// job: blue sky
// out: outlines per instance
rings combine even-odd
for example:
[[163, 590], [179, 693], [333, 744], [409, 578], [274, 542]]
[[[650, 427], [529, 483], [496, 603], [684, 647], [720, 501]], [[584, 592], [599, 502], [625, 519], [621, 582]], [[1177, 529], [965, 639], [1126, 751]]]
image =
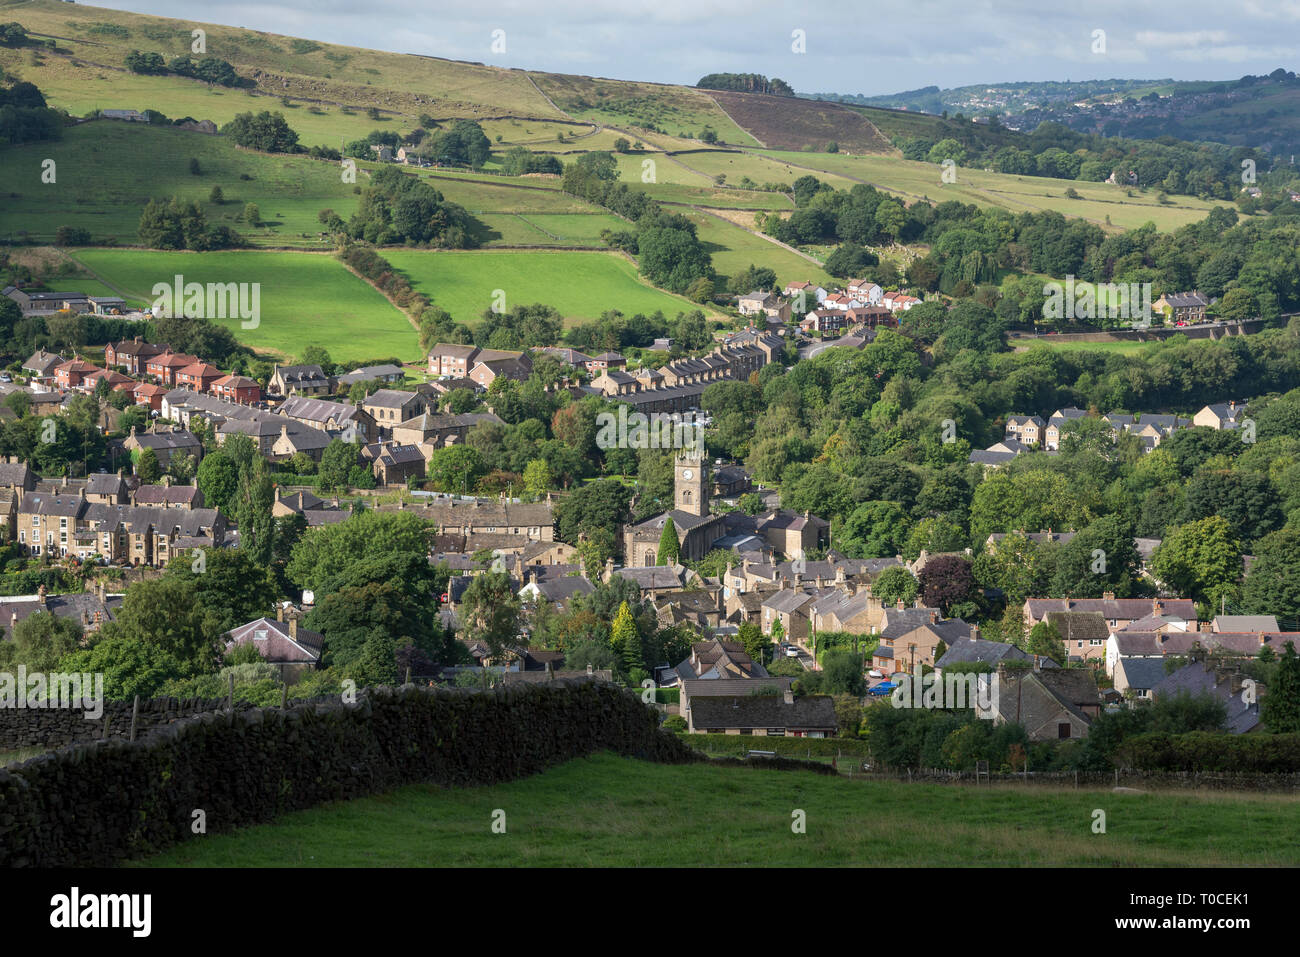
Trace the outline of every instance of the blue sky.
[[[931, 85], [946, 87], [1023, 80], [1126, 78], [1223, 79], [1300, 67], [1300, 0], [1156, 0], [1099, 0], [1067, 5], [1041, 0], [910, 0], [901, 4], [860, 4], [822, 0], [797, 3], [766, 0], [659, 0], [639, 5], [621, 0], [475, 0], [468, 4], [402, 0], [260, 0], [256, 3], [191, 0], [97, 0], [97, 5], [405, 53], [416, 53], [546, 71], [691, 84], [708, 72], [755, 72], [783, 78], [799, 91], [882, 94]], [[505, 53], [492, 52], [494, 30], [504, 30]], [[792, 51], [795, 30], [804, 31], [805, 53]], [[1096, 30], [1105, 31], [1105, 53], [1094, 51]]]

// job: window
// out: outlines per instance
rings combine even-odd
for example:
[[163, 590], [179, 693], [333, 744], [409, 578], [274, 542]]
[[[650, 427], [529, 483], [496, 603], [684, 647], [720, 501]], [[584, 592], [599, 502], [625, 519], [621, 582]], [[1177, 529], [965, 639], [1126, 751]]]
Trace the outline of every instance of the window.
[[1071, 725], [1067, 722], [1058, 723], [1058, 739], [1067, 739], [1071, 737]]

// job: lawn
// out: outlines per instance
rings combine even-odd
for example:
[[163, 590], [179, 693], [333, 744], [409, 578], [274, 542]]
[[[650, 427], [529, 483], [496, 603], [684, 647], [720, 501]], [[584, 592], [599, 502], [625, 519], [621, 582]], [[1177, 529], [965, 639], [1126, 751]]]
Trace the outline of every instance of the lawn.
[[[0, 234], [27, 232], [36, 241], [52, 242], [56, 228], [66, 225], [89, 229], [95, 243], [137, 244], [141, 208], [152, 198], [174, 197], [200, 203], [210, 223], [230, 226], [254, 244], [295, 245], [325, 247], [331, 244], [319, 240], [319, 210], [330, 207], [347, 219], [359, 202], [352, 185], [343, 183], [338, 163], [298, 156], [268, 155], [238, 149], [228, 138], [173, 128], [99, 119], [66, 130], [62, 141], [15, 146], [0, 152], [0, 176], [8, 185], [9, 195], [0, 208]], [[245, 204], [251, 202], [257, 205], [264, 225], [254, 226], [241, 220]], [[55, 160], [55, 183], [41, 182], [43, 159]], [[213, 186], [220, 186], [225, 198], [221, 205], [209, 201]], [[199, 160], [200, 175], [190, 173], [190, 158]]]
[[331, 255], [301, 252], [231, 251], [199, 253], [88, 249], [71, 252], [73, 258], [88, 267], [123, 295], [142, 302], [151, 302], [154, 283], [171, 283], [178, 273], [189, 283], [260, 283], [260, 325], [254, 329], [242, 329], [239, 319], [217, 320], [253, 349], [299, 358], [307, 345], [324, 346], [337, 361], [393, 356], [410, 361], [420, 355], [415, 331], [406, 316], [363, 280], [355, 276]]
[[[1300, 802], [1289, 796], [1186, 792], [1141, 794], [1001, 785], [981, 788], [848, 779], [801, 772], [731, 767], [663, 766], [605, 754], [572, 761], [536, 776], [496, 786], [456, 790], [418, 784], [390, 793], [289, 814], [269, 824], [199, 838], [140, 863], [159, 867], [494, 866], [746, 867], [769, 866], [1168, 866], [1293, 866], [1300, 862], [1300, 849], [1282, 837], [1300, 827]], [[888, 840], [882, 840], [878, 811], [888, 807], [907, 809], [891, 817]], [[1091, 832], [1096, 808], [1106, 812], [1106, 834]], [[805, 812], [805, 833], [793, 833], [794, 811]], [[491, 823], [504, 811], [506, 833], [493, 833]]]
[[661, 310], [668, 317], [700, 307], [683, 298], [653, 287], [639, 279], [635, 266], [618, 254], [601, 252], [531, 251], [433, 251], [388, 249], [382, 255], [406, 275], [416, 289], [425, 293], [459, 322], [474, 323], [493, 303], [494, 290], [504, 290], [506, 309], [519, 304], [544, 303], [557, 308], [568, 321], [590, 320], [613, 308], [629, 315]]

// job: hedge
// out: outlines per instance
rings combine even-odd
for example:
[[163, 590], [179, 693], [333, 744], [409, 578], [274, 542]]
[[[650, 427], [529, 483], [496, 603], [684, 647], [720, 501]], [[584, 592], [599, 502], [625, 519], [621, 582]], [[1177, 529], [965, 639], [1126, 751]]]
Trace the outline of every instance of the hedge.
[[289, 708], [212, 712], [161, 727], [135, 742], [112, 740], [73, 745], [0, 772], [0, 866], [103, 866], [146, 855], [189, 838], [195, 810], [202, 809], [209, 833], [269, 821], [280, 814], [326, 802], [374, 794], [419, 781], [455, 786], [493, 784], [536, 773], [575, 757], [606, 750], [663, 763], [692, 763], [705, 757], [658, 728], [657, 712], [615, 685], [590, 683], [569, 687], [516, 686], [489, 693], [408, 687], [370, 689], [356, 704], [310, 703]]
[[1272, 773], [1296, 771], [1300, 766], [1300, 733], [1235, 735], [1209, 732], [1193, 732], [1174, 735], [1158, 732], [1133, 736], [1124, 740], [1116, 749], [1114, 762], [1120, 769]]

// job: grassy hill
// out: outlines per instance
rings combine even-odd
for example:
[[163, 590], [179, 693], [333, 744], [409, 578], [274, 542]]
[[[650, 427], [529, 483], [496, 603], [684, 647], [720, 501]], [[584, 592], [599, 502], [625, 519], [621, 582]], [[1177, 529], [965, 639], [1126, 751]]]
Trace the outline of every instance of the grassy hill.
[[[269, 156], [240, 149], [226, 137], [165, 127], [98, 119], [66, 130], [62, 141], [32, 144], [0, 150], [0, 172], [11, 193], [0, 209], [0, 234], [27, 234], [29, 239], [50, 243], [58, 226], [69, 225], [89, 229], [94, 243], [136, 244], [140, 210], [151, 199], [172, 196], [200, 203], [210, 222], [231, 226], [254, 244], [320, 246], [318, 212], [327, 207], [348, 218], [359, 201], [350, 184], [343, 183], [337, 163], [300, 156]], [[265, 226], [250, 226], [239, 219], [247, 202], [257, 203]], [[41, 183], [41, 160], [53, 157], [58, 178], [54, 184]], [[213, 187], [221, 186], [225, 200], [220, 206], [208, 200]], [[198, 159], [201, 172], [197, 177], [189, 170], [190, 158]]]
[[365, 281], [356, 276], [331, 255], [280, 251], [164, 252], [137, 250], [90, 249], [71, 251], [70, 256], [98, 276], [120, 295], [141, 302], [151, 302], [155, 283], [172, 283], [174, 275], [183, 275], [185, 283], [258, 283], [260, 287], [260, 323], [255, 329], [243, 329], [239, 319], [218, 320], [250, 347], [286, 358], [300, 357], [306, 345], [323, 345], [336, 361], [392, 356], [411, 361], [420, 357], [417, 333], [405, 315]]
[[[1291, 796], [1189, 792], [1138, 794], [1009, 786], [983, 788], [876, 781], [735, 767], [661, 766], [607, 754], [568, 762], [541, 775], [496, 786], [466, 789], [414, 786], [387, 794], [289, 814], [271, 824], [202, 837], [140, 863], [150, 867], [293, 866], [610, 866], [631, 867], [730, 866], [1295, 866], [1300, 853], [1280, 837], [1300, 826], [1300, 804]], [[490, 827], [496, 809], [506, 811], [506, 834], [493, 834]], [[1093, 811], [1106, 811], [1106, 834], [1092, 834]], [[792, 832], [792, 811], [806, 813], [806, 834]], [[888, 816], [888, 828], [882, 829], [880, 809], [902, 807], [908, 812]]]
[[671, 319], [681, 312], [701, 308], [710, 315], [715, 311], [644, 283], [628, 260], [613, 252], [517, 251], [439, 251], [391, 249], [383, 255], [406, 276], [416, 290], [427, 294], [458, 322], [475, 322], [493, 303], [495, 289], [504, 291], [507, 309], [523, 304], [544, 303], [554, 307], [570, 321], [596, 318], [606, 310], [616, 309], [628, 315], [661, 311]]

